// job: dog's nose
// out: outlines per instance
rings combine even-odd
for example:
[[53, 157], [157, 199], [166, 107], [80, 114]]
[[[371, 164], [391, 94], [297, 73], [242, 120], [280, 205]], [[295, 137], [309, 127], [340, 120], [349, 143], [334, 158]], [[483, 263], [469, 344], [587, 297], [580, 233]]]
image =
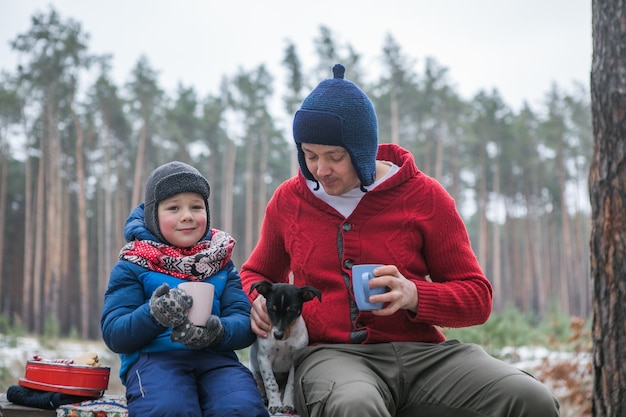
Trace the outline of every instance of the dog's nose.
[[274, 338], [278, 340], [282, 340], [284, 336], [284, 332], [282, 331], [275, 331], [274, 334]]

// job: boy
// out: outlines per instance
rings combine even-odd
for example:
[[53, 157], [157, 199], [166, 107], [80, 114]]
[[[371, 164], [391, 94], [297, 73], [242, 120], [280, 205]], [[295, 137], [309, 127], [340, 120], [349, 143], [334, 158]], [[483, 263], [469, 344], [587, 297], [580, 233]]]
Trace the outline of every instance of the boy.
[[[146, 184], [145, 201], [133, 210], [126, 222], [124, 236], [128, 244], [121, 250], [118, 261], [113, 267], [105, 297], [101, 325], [104, 341], [111, 350], [121, 355], [120, 378], [125, 386], [130, 416], [268, 416], [252, 375], [238, 360], [235, 351], [249, 346], [256, 339], [250, 328], [250, 304], [242, 288], [238, 272], [231, 260], [235, 240], [225, 232], [210, 228], [209, 200], [210, 184], [194, 167], [175, 161], [161, 166], [151, 173]], [[207, 281], [215, 286], [212, 314], [205, 326], [196, 326], [186, 318], [193, 301], [178, 285], [189, 281]]]

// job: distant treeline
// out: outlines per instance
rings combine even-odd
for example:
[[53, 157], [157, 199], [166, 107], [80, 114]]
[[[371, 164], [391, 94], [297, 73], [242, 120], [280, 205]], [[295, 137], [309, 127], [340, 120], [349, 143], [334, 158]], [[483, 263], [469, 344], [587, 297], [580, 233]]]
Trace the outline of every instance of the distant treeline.
[[340, 61], [349, 69], [345, 77], [359, 84], [373, 100], [379, 116], [380, 142], [398, 143], [412, 152], [421, 171], [439, 180], [455, 198], [468, 227], [475, 252], [494, 288], [494, 307], [499, 312], [510, 306], [542, 316], [556, 307], [565, 314], [588, 317], [590, 309], [588, 240], [590, 219], [586, 180], [591, 157], [592, 133], [588, 87], [575, 85], [570, 92], [554, 84], [540, 109], [527, 105], [517, 112], [510, 108], [496, 90], [480, 92], [469, 100], [460, 97], [448, 75], [448, 69], [428, 57], [422, 63], [406, 55], [390, 33], [381, 51], [381, 78], [366, 83], [360, 54], [349, 44], [336, 44], [332, 31], [323, 25], [314, 41], [318, 62], [303, 64], [294, 42], [285, 47], [281, 77], [288, 82], [283, 98], [284, 114], [272, 114], [274, 78], [263, 65], [223, 76], [220, 91], [199, 98], [194, 86], [181, 85], [172, 97], [159, 86], [158, 72], [145, 57], [139, 57], [125, 85], [118, 85], [111, 79], [111, 57], [91, 53], [87, 34], [80, 23], [52, 9], [33, 15], [30, 30], [16, 35], [11, 44], [22, 64], [12, 72], [0, 74], [0, 314], [39, 335], [49, 326], [57, 326], [61, 335], [76, 332], [85, 338], [100, 338], [99, 317], [109, 272], [124, 242], [122, 232], [129, 210], [142, 201], [145, 176], [159, 164], [177, 159], [195, 165], [211, 182], [211, 226], [230, 232], [237, 240], [235, 261], [239, 267], [255, 245], [267, 201], [280, 183], [296, 173], [297, 165], [291, 135], [278, 127], [280, 119], [290, 119], [304, 97], [317, 82], [330, 77], [332, 64]]

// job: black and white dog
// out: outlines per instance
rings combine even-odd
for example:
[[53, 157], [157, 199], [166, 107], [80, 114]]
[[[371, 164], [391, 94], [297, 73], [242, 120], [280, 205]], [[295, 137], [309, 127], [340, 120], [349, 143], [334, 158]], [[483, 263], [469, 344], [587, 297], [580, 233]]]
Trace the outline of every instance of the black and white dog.
[[281, 413], [295, 413], [294, 400], [294, 373], [293, 356], [296, 351], [308, 345], [308, 333], [305, 322], [301, 315], [303, 303], [311, 300], [317, 297], [321, 303], [321, 292], [316, 288], [309, 286], [298, 287], [291, 284], [281, 283], [275, 284], [265, 281], [258, 281], [251, 286], [250, 293], [255, 290], [265, 297], [268, 315], [272, 326], [268, 338], [257, 338], [250, 350], [250, 366], [261, 394], [266, 404], [270, 414]]

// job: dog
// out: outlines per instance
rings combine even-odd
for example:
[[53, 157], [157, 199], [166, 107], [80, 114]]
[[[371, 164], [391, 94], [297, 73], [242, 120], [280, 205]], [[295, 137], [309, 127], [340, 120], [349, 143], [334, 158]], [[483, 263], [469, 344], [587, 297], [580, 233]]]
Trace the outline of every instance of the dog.
[[293, 356], [296, 351], [308, 345], [308, 333], [305, 322], [301, 315], [303, 303], [316, 298], [321, 302], [321, 292], [316, 288], [309, 286], [298, 287], [292, 284], [280, 283], [274, 284], [267, 281], [260, 281], [253, 284], [250, 289], [250, 294], [255, 290], [265, 297], [267, 310], [271, 324], [271, 329], [267, 338], [258, 338], [252, 345], [250, 351], [250, 366], [260, 392], [270, 414], [283, 413], [295, 413], [294, 400], [294, 371]]

